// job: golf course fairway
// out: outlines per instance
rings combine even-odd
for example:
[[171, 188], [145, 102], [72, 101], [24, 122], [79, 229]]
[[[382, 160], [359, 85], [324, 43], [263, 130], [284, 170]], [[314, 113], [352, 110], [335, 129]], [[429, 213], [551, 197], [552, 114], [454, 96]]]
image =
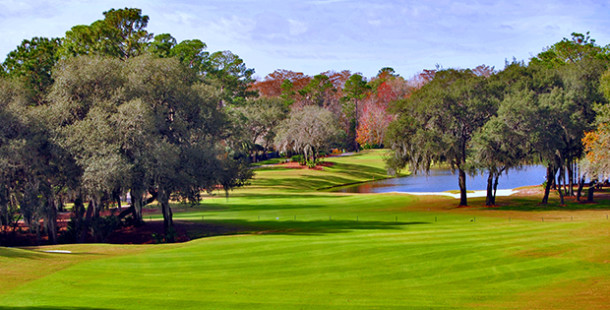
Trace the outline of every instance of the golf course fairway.
[[[536, 197], [501, 197], [498, 208], [492, 210], [482, 207], [485, 198], [472, 199], [470, 208], [456, 208], [457, 200], [445, 197], [386, 194], [345, 194], [319, 191], [328, 187], [383, 177], [383, 151], [370, 151], [351, 156], [326, 159], [332, 165], [321, 170], [274, 168], [261, 168], [250, 186], [233, 192], [228, 199], [221, 195], [205, 199], [195, 207], [176, 205], [175, 220], [234, 227], [234, 234], [195, 239], [186, 243], [137, 245], [82, 244], [0, 249], [0, 309], [384, 309], [429, 308], [607, 309], [610, 299], [610, 226], [608, 202], [587, 206], [573, 205], [564, 211], [559, 206], [541, 207], [537, 211], [520, 210], [520, 204], [535, 205]], [[149, 222], [161, 219], [158, 213], [146, 218]], [[65, 253], [43, 252], [50, 250], [70, 251]]]

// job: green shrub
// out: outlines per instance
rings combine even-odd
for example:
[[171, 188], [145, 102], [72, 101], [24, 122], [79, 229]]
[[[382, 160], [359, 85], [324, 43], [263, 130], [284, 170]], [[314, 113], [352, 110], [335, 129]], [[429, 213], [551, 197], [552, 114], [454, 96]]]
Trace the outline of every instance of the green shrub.
[[97, 217], [92, 220], [90, 229], [92, 230], [93, 235], [97, 241], [104, 242], [109, 235], [115, 230], [121, 226], [121, 220], [116, 216], [112, 215], [105, 217]]
[[383, 148], [383, 145], [373, 144], [366, 143], [360, 146], [362, 150], [372, 149], [376, 149]]
[[298, 154], [300, 155], [295, 155], [291, 157], [291, 161], [293, 162], [297, 162], [301, 165], [305, 165], [306, 164], [306, 160], [303, 155], [302, 155]]

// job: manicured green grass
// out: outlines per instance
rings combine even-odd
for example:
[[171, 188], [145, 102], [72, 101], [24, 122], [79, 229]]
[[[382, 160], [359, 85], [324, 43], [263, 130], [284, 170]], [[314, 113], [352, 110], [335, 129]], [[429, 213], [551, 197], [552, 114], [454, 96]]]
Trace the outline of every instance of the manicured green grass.
[[[314, 308], [319, 309], [434, 307], [469, 307], [478, 303], [513, 301], [515, 294], [541, 289], [547, 285], [602, 275], [610, 276], [607, 265], [587, 259], [586, 251], [604, 240], [598, 236], [572, 234], [587, 228], [588, 223], [534, 223], [527, 221], [501, 222], [493, 219], [480, 219], [474, 223], [463, 217], [441, 218], [440, 222], [426, 222], [423, 214], [412, 222], [374, 221], [350, 222], [344, 221], [313, 222], [315, 229], [310, 231], [287, 231], [270, 234], [206, 238], [184, 244], [149, 246], [155, 249], [135, 255], [110, 256], [75, 264], [66, 269], [27, 283], [0, 296], [0, 304], [9, 307], [49, 306], [60, 307], [131, 308], [241, 309], [245, 308], [290, 309]], [[50, 254], [33, 259], [51, 261], [78, 254]], [[96, 245], [90, 250], [80, 245], [79, 251], [94, 252]]]
[[[313, 191], [340, 181], [325, 181], [322, 176], [343, 178], [355, 181], [378, 174], [381, 151], [356, 156], [332, 159], [336, 164], [321, 171], [307, 170], [267, 169], [260, 171], [252, 187], [237, 191], [227, 199], [220, 197], [206, 199], [197, 207], [177, 207], [176, 219], [239, 227], [245, 234], [204, 238], [185, 243], [140, 246], [88, 245], [67, 245], [26, 249], [0, 248], [0, 278], [18, 282], [10, 285], [0, 285], [0, 308], [51, 309], [378, 309], [431, 308], [603, 308], [608, 302], [610, 271], [607, 260], [610, 253], [610, 225], [603, 215], [605, 211], [571, 211], [588, 213], [574, 221], [560, 220], [543, 222], [513, 215], [529, 212], [507, 210], [453, 209], [457, 201], [446, 197], [435, 198], [389, 194], [354, 195]], [[294, 184], [285, 180], [301, 173], [316, 173], [317, 178], [307, 182]], [[70, 249], [74, 254], [40, 253], [42, 249]], [[362, 168], [353, 173], [349, 167]], [[266, 182], [278, 182], [276, 187]]]
[[285, 162], [288, 160], [285, 158], [273, 158], [266, 160], [257, 162], [252, 164], [254, 166], [259, 166], [276, 164]]
[[315, 191], [327, 189], [338, 186], [381, 179], [388, 177], [384, 164], [383, 159], [387, 152], [386, 150], [370, 150], [350, 156], [340, 157], [332, 157], [324, 158], [324, 162], [331, 164], [322, 170], [300, 169], [290, 169], [282, 166], [257, 168], [255, 171], [255, 176], [250, 185], [245, 189], [236, 190], [236, 193], [269, 192], [275, 193], [282, 192], [293, 193], [307, 191]]

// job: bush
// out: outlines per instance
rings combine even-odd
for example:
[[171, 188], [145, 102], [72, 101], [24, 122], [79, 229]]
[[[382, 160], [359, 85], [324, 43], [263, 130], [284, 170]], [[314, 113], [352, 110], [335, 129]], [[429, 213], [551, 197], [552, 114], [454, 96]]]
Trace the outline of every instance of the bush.
[[76, 222], [77, 220], [73, 215], [68, 223], [66, 231], [63, 234], [59, 235], [58, 240], [59, 243], [74, 243], [78, 241], [78, 237], [79, 231], [78, 231]]
[[162, 234], [152, 233], [151, 236], [156, 244], [165, 243], [172, 243], [176, 241], [177, 234], [176, 230], [172, 227], [168, 232], [166, 235]]
[[291, 157], [291, 161], [293, 162], [297, 162], [301, 165], [305, 165], [306, 164], [306, 160], [303, 155], [302, 155], [298, 154], [300, 155], [295, 155]]
[[383, 145], [376, 144], [372, 144], [366, 143], [362, 145], [361, 144], [361, 149], [365, 150], [370, 149], [374, 149], [383, 148]]
[[152, 233], [151, 236], [156, 244], [164, 243], [164, 236], [162, 234]]
[[115, 230], [121, 226], [121, 220], [116, 216], [112, 215], [105, 217], [97, 217], [92, 220], [90, 229], [91, 229], [96, 241], [100, 242], [104, 242], [109, 235]]
[[310, 168], [314, 168], [322, 162], [321, 158], [316, 158], [315, 161], [307, 160], [307, 166]]

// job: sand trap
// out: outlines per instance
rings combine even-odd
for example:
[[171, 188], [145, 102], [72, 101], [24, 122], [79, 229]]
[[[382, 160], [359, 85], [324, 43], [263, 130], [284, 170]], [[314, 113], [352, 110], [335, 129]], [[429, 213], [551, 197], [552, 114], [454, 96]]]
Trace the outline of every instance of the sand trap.
[[[447, 196], [455, 198], [460, 198], [460, 193], [438, 192], [392, 192], [395, 193], [399, 193], [413, 195], [436, 195]], [[467, 194], [467, 198], [486, 197], [486, 190], [479, 190], [475, 191], [469, 192]], [[512, 189], [507, 189], [505, 190], [497, 190], [496, 196], [508, 196], [520, 192]]]
[[70, 254], [73, 252], [66, 250], [45, 250], [41, 252], [52, 253], [69, 254]]

